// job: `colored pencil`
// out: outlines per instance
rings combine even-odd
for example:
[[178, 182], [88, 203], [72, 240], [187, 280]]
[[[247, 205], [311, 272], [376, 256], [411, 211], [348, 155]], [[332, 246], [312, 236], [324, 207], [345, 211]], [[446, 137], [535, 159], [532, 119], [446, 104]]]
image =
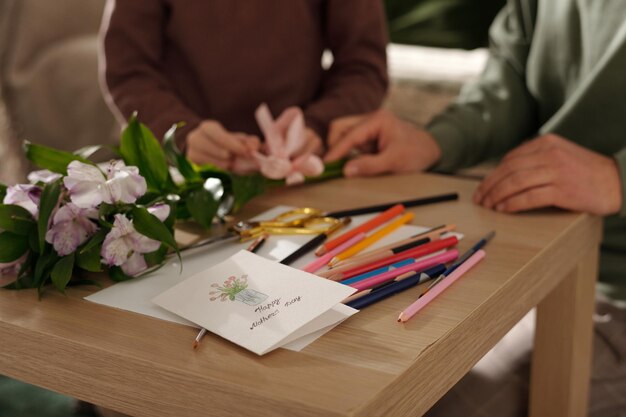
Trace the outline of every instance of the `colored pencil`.
[[366, 233], [360, 233], [349, 240], [338, 247], [332, 250], [326, 254], [316, 259], [305, 266], [301, 269], [307, 272], [313, 273], [317, 271], [327, 264], [334, 256], [363, 241], [366, 237]]
[[265, 233], [261, 235], [253, 242], [252, 242], [246, 250], [251, 251], [249, 252], [255, 253], [259, 250], [269, 237], [269, 234]]
[[409, 222], [414, 218], [414, 213], [408, 212], [386, 225], [357, 244], [352, 246], [336, 255], [330, 262], [332, 263], [347, 259], [372, 245], [387, 235]]
[[416, 259], [412, 258], [409, 258], [390, 265], [386, 266], [370, 271], [366, 273], [355, 276], [345, 280], [341, 281], [342, 284], [346, 285], [381, 274], [385, 272], [405, 266], [416, 262]]
[[343, 227], [347, 226], [351, 221], [351, 217], [344, 217], [340, 222], [333, 226], [323, 233], [320, 234], [315, 237], [307, 242], [302, 246], [279, 262], [280, 263], [285, 265], [289, 265], [316, 248], [326, 240], [329, 236], [337, 231]]
[[401, 292], [432, 279], [440, 274], [445, 268], [445, 264], [439, 264], [420, 273], [414, 272], [410, 272], [398, 277], [388, 284], [360, 292], [352, 296], [350, 300], [345, 300], [344, 304], [356, 309], [361, 309]]
[[495, 231], [490, 231], [486, 236], [481, 239], [473, 246], [468, 250], [454, 263], [448, 268], [428, 286], [424, 292], [419, 296], [422, 297], [429, 291], [457, 268], [471, 256], [480, 249], [484, 247], [495, 235]]
[[193, 349], [196, 350], [200, 347], [200, 344], [202, 339], [205, 335], [207, 333], [207, 329], [206, 328], [202, 328], [196, 337], [193, 343]]
[[[413, 236], [410, 238], [399, 241], [375, 250], [372, 250], [352, 257], [344, 261], [338, 262], [333, 265], [333, 269], [348, 267], [342, 270], [349, 269], [358, 263], [367, 262], [372, 262], [413, 248], [430, 242], [439, 239], [441, 235], [455, 229], [456, 225], [444, 225]], [[336, 272], [340, 272], [338, 269]]]
[[455, 260], [458, 256], [458, 252], [456, 249], [452, 249], [443, 253], [419, 261], [384, 273], [379, 275], [350, 284], [350, 286], [360, 291], [371, 288], [411, 271], [422, 271], [440, 263], [446, 263]]
[[370, 220], [351, 230], [341, 235], [336, 238], [325, 243], [316, 250], [316, 255], [321, 256], [345, 242], [361, 232], [366, 233], [385, 223], [394, 217], [399, 215], [404, 212], [404, 206], [400, 205], [396, 205]]
[[384, 211], [396, 205], [400, 204], [407, 208], [449, 201], [458, 200], [458, 193], [448, 193], [446, 194], [420, 198], [409, 200], [364, 207], [345, 210], [326, 213], [327, 216], [337, 218], [347, 216], [353, 216], [367, 214]]
[[444, 280], [425, 296], [419, 298], [409, 306], [401, 312], [398, 318], [397, 322], [406, 322], [446, 289], [453, 284], [465, 274], [469, 270], [484, 258], [485, 254], [484, 250], [480, 249], [472, 255], [456, 269]]
[[365, 262], [362, 264], [354, 266], [350, 269], [329, 276], [322, 275], [333, 280], [344, 280], [378, 268], [392, 264], [408, 258], [420, 258], [446, 248], [456, 245], [459, 242], [455, 235], [451, 237], [431, 242], [386, 258], [371, 262]]

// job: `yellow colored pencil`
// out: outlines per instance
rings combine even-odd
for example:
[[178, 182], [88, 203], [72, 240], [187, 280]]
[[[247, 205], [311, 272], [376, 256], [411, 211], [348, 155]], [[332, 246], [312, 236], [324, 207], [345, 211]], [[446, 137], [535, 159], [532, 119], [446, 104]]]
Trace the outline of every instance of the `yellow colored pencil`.
[[408, 212], [371, 235], [362, 241], [334, 257], [329, 264], [333, 264], [337, 262], [348, 258], [360, 252], [400, 227], [413, 219], [414, 213]]

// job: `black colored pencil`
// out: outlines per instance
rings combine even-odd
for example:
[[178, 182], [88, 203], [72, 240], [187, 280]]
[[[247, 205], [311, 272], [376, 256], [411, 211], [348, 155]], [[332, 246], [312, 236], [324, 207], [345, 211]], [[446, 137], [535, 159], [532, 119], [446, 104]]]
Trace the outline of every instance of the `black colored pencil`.
[[406, 208], [448, 201], [458, 200], [458, 193], [449, 193], [446, 194], [410, 200], [404, 201], [400, 201], [378, 205], [345, 210], [326, 213], [327, 217], [332, 217], [339, 218], [349, 216], [354, 216], [384, 211], [398, 204], [403, 204]]

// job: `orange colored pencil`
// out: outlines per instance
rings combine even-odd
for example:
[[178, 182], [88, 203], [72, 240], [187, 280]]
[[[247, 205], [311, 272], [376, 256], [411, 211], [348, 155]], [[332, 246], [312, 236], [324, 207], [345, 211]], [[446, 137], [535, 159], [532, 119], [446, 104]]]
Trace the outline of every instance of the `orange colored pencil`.
[[317, 256], [321, 256], [333, 249], [360, 233], [366, 233], [385, 223], [394, 217], [399, 215], [404, 212], [405, 208], [402, 204], [398, 204], [359, 226], [341, 235], [336, 238], [325, 243], [317, 249], [315, 253]]
[[[431, 241], [438, 240], [442, 234], [449, 232], [455, 229], [457, 225], [451, 224], [453, 225], [446, 225], [433, 229], [427, 231], [411, 237], [385, 246], [377, 249], [368, 251], [354, 256], [342, 261], [337, 262], [332, 265], [333, 269], [340, 268], [360, 262], [377, 260], [388, 256], [392, 256], [397, 253], [396, 249], [412, 243], [428, 239]], [[340, 272], [338, 269], [334, 272]]]
[[408, 212], [386, 225], [362, 241], [338, 254], [331, 260], [331, 264], [335, 263], [341, 260], [345, 260], [360, 252], [378, 241], [413, 219], [415, 213]]

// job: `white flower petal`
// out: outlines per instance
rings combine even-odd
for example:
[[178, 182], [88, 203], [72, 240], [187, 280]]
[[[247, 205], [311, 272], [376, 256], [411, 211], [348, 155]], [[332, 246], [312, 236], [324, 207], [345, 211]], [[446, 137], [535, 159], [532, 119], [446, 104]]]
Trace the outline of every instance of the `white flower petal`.
[[90, 208], [98, 206], [99, 204], [103, 202], [103, 183], [99, 183], [88, 181], [76, 181], [65, 176], [64, 183], [69, 192], [71, 201], [79, 207], [84, 208]]
[[107, 189], [111, 200], [115, 202], [134, 203], [137, 199], [145, 194], [147, 190], [147, 185], [145, 179], [139, 175], [136, 167], [125, 167], [122, 169], [112, 172], [112, 178], [106, 181]]
[[293, 162], [293, 169], [297, 171], [301, 172], [306, 176], [316, 176], [321, 175], [324, 171], [324, 164], [322, 160], [318, 156], [311, 154], [306, 154], [296, 158]]
[[79, 161], [73, 161], [68, 164], [67, 171], [68, 172], [67, 177], [82, 181], [86, 181], [100, 183], [105, 181], [104, 175], [100, 169], [95, 166], [88, 164], [83, 163]]
[[41, 188], [35, 185], [29, 184], [18, 184], [13, 186], [8, 187], [3, 202], [5, 204], [18, 205], [29, 211], [35, 218], [38, 216], [38, 207], [41, 190]]
[[147, 264], [142, 254], [134, 252], [128, 259], [125, 263], [121, 265], [121, 269], [122, 269], [124, 273], [130, 276], [134, 276], [138, 274], [147, 269]]
[[52, 244], [59, 256], [65, 256], [75, 252], [78, 247], [87, 240], [87, 233], [83, 228], [71, 221], [67, 222], [58, 223], [48, 230], [45, 237], [48, 242]]
[[293, 172], [286, 177], [286, 185], [295, 185], [303, 183], [305, 179], [304, 175], [302, 173], [295, 171], [297, 172]]
[[259, 164], [261, 173], [266, 177], [272, 179], [283, 179], [291, 172], [292, 168], [291, 163], [288, 159], [275, 157], [276, 156], [266, 156], [261, 154], [257, 152], [253, 155]]
[[167, 204], [157, 204], [147, 209], [149, 213], [153, 214], [155, 216], [162, 222], [166, 220], [170, 213], [170, 206]]
[[149, 253], [158, 250], [161, 245], [161, 242], [147, 237], [135, 231], [130, 237], [132, 241], [132, 247], [134, 251], [142, 253]]
[[121, 238], [106, 240], [102, 247], [101, 256], [106, 264], [112, 266], [112, 265], [119, 266], [126, 262], [129, 257], [132, 253], [131, 240], [125, 237]]
[[287, 155], [282, 135], [278, 129], [267, 104], [263, 103], [256, 109], [255, 116], [258, 124], [265, 137], [265, 141], [269, 155], [280, 157], [287, 157]]
[[302, 111], [298, 108], [294, 109], [295, 115], [289, 124], [286, 135], [286, 146], [287, 154], [290, 156], [305, 146], [306, 138], [306, 133], [305, 128], [304, 117]]
[[40, 182], [47, 184], [55, 181], [62, 177], [62, 175], [48, 170], [37, 170], [39, 171], [34, 171], [28, 174], [27, 178], [30, 183], [34, 184]]

